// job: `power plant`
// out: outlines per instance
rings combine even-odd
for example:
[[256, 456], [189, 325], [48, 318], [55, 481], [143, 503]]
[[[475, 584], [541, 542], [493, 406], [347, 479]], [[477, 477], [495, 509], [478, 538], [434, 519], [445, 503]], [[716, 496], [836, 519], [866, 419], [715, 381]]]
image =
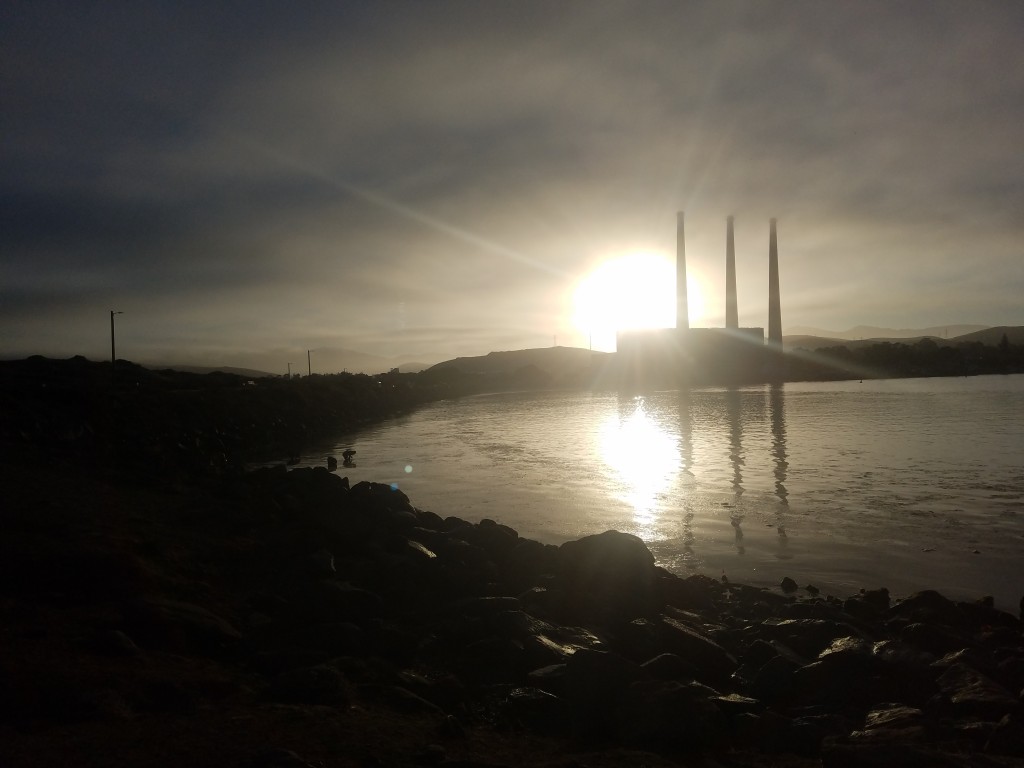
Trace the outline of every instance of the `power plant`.
[[689, 327], [688, 310], [684, 213], [677, 212], [676, 323], [674, 328], [618, 332], [617, 337], [617, 353], [620, 381], [626, 385], [672, 385], [680, 383], [734, 383], [772, 380], [780, 374], [782, 345], [781, 308], [776, 219], [772, 218], [769, 226], [768, 303], [768, 337], [766, 345], [763, 327], [739, 327], [734, 230], [734, 216], [727, 217], [726, 238], [726, 319], [724, 328], [693, 328]]

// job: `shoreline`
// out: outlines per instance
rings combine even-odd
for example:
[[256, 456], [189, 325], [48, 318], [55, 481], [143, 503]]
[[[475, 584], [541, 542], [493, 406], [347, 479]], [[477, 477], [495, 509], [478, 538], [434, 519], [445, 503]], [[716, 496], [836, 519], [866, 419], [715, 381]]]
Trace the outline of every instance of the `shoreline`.
[[895, 602], [884, 589], [856, 592], [845, 599], [811, 594], [795, 583], [769, 590], [698, 575], [683, 579], [663, 571], [640, 539], [613, 531], [547, 547], [487, 519], [475, 524], [417, 509], [404, 494], [381, 484], [355, 483], [322, 469], [262, 469], [214, 486], [156, 487], [68, 467], [58, 474], [37, 467], [6, 465], [3, 480], [15, 489], [0, 560], [6, 692], [0, 696], [0, 740], [9, 766], [58, 764], [71, 753], [83, 764], [130, 765], [383, 765], [501, 766], [594, 764], [763, 766], [900, 765], [916, 759], [957, 766], [1024, 756], [1018, 739], [1024, 683], [1024, 630], [1018, 617], [981, 602], [956, 602], [928, 590]]
[[[553, 546], [523, 538], [512, 528], [487, 519], [474, 523], [418, 509], [404, 493], [382, 484], [354, 482], [324, 469], [238, 471], [222, 452], [238, 438], [211, 431], [219, 394], [189, 415], [189, 400], [152, 392], [119, 412], [127, 421], [108, 425], [92, 399], [65, 391], [22, 402], [4, 418], [0, 477], [6, 496], [0, 518], [0, 763], [13, 768], [43, 765], [279, 767], [448, 766], [452, 768], [663, 766], [794, 768], [922, 764], [1015, 766], [1024, 762], [1024, 629], [1018, 614], [924, 590], [899, 602], [877, 587], [831, 598], [795, 582], [766, 589], [703, 575], [680, 578], [657, 567], [649, 548], [636, 537], [611, 531]], [[271, 425], [289, 406], [258, 414]]]

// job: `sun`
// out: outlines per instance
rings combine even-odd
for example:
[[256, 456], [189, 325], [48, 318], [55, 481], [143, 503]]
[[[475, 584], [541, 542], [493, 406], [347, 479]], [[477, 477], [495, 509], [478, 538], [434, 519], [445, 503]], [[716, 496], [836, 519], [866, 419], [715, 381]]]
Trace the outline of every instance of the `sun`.
[[[639, 252], [616, 257], [603, 262], [578, 283], [573, 294], [573, 324], [581, 332], [588, 335], [594, 348], [614, 349], [615, 334], [619, 331], [635, 329], [675, 327], [676, 321], [675, 262], [663, 255]], [[703, 316], [703, 303], [699, 284], [688, 274], [688, 305], [690, 318]]]

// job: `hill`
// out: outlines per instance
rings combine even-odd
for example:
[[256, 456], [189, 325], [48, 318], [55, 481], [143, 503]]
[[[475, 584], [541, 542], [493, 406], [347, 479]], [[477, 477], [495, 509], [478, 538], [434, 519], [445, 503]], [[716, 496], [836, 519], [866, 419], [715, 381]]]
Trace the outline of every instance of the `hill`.
[[920, 329], [897, 329], [863, 325], [857, 326], [844, 331], [832, 331], [813, 327], [795, 326], [787, 329], [787, 336], [800, 336], [819, 337], [824, 339], [867, 340], [918, 339], [924, 337], [933, 337], [951, 339], [955, 337], [987, 329], [989, 326], [977, 324], [960, 324], [956, 325], [936, 326]]
[[954, 342], [979, 342], [988, 346], [996, 346], [1000, 344], [1004, 334], [1010, 344], [1019, 345], [1024, 345], [1024, 326], [999, 326], [989, 328], [964, 335], [950, 340]]
[[483, 356], [457, 358], [439, 363], [428, 369], [430, 373], [439, 374], [456, 372], [467, 375], [482, 376], [506, 379], [530, 379], [529, 384], [534, 385], [541, 383], [556, 385], [576, 383], [585, 380], [609, 358], [607, 353], [578, 348], [557, 346], [553, 347], [508, 351], [496, 351]]
[[887, 342], [891, 343], [912, 344], [927, 338], [931, 339], [941, 346], [950, 346], [970, 342], [981, 343], [987, 346], [998, 346], [1005, 334], [1010, 344], [1024, 345], [1024, 326], [988, 327], [962, 335], [947, 337], [922, 332], [915, 336], [876, 336], [851, 339], [810, 335], [788, 335], [784, 337], [784, 344], [787, 349], [804, 349], [809, 351], [842, 345], [850, 349], [857, 349]]

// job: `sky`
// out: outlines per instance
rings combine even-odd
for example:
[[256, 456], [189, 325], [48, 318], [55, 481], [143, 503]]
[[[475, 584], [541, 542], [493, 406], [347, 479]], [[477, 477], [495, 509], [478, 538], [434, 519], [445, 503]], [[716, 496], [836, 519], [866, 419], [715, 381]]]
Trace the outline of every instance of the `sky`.
[[949, 324], [1024, 325], [1024, 4], [1016, 2], [871, 1], [475, 2], [52, 2], [37, 0], [0, 9], [0, 329], [0, 355], [109, 358], [110, 310], [116, 310], [118, 357], [139, 361], [282, 368], [304, 350], [348, 350], [422, 362], [556, 344], [609, 349], [590, 325], [619, 321], [623, 307], [674, 301], [674, 283], [654, 272], [596, 297], [606, 316], [580, 317], [579, 286], [613, 261], [640, 257], [674, 264], [677, 210], [685, 212], [692, 327], [724, 324], [725, 219], [735, 215], [740, 324], [767, 327], [768, 221], [777, 217], [783, 326], [841, 330], [862, 324], [908, 329]]

